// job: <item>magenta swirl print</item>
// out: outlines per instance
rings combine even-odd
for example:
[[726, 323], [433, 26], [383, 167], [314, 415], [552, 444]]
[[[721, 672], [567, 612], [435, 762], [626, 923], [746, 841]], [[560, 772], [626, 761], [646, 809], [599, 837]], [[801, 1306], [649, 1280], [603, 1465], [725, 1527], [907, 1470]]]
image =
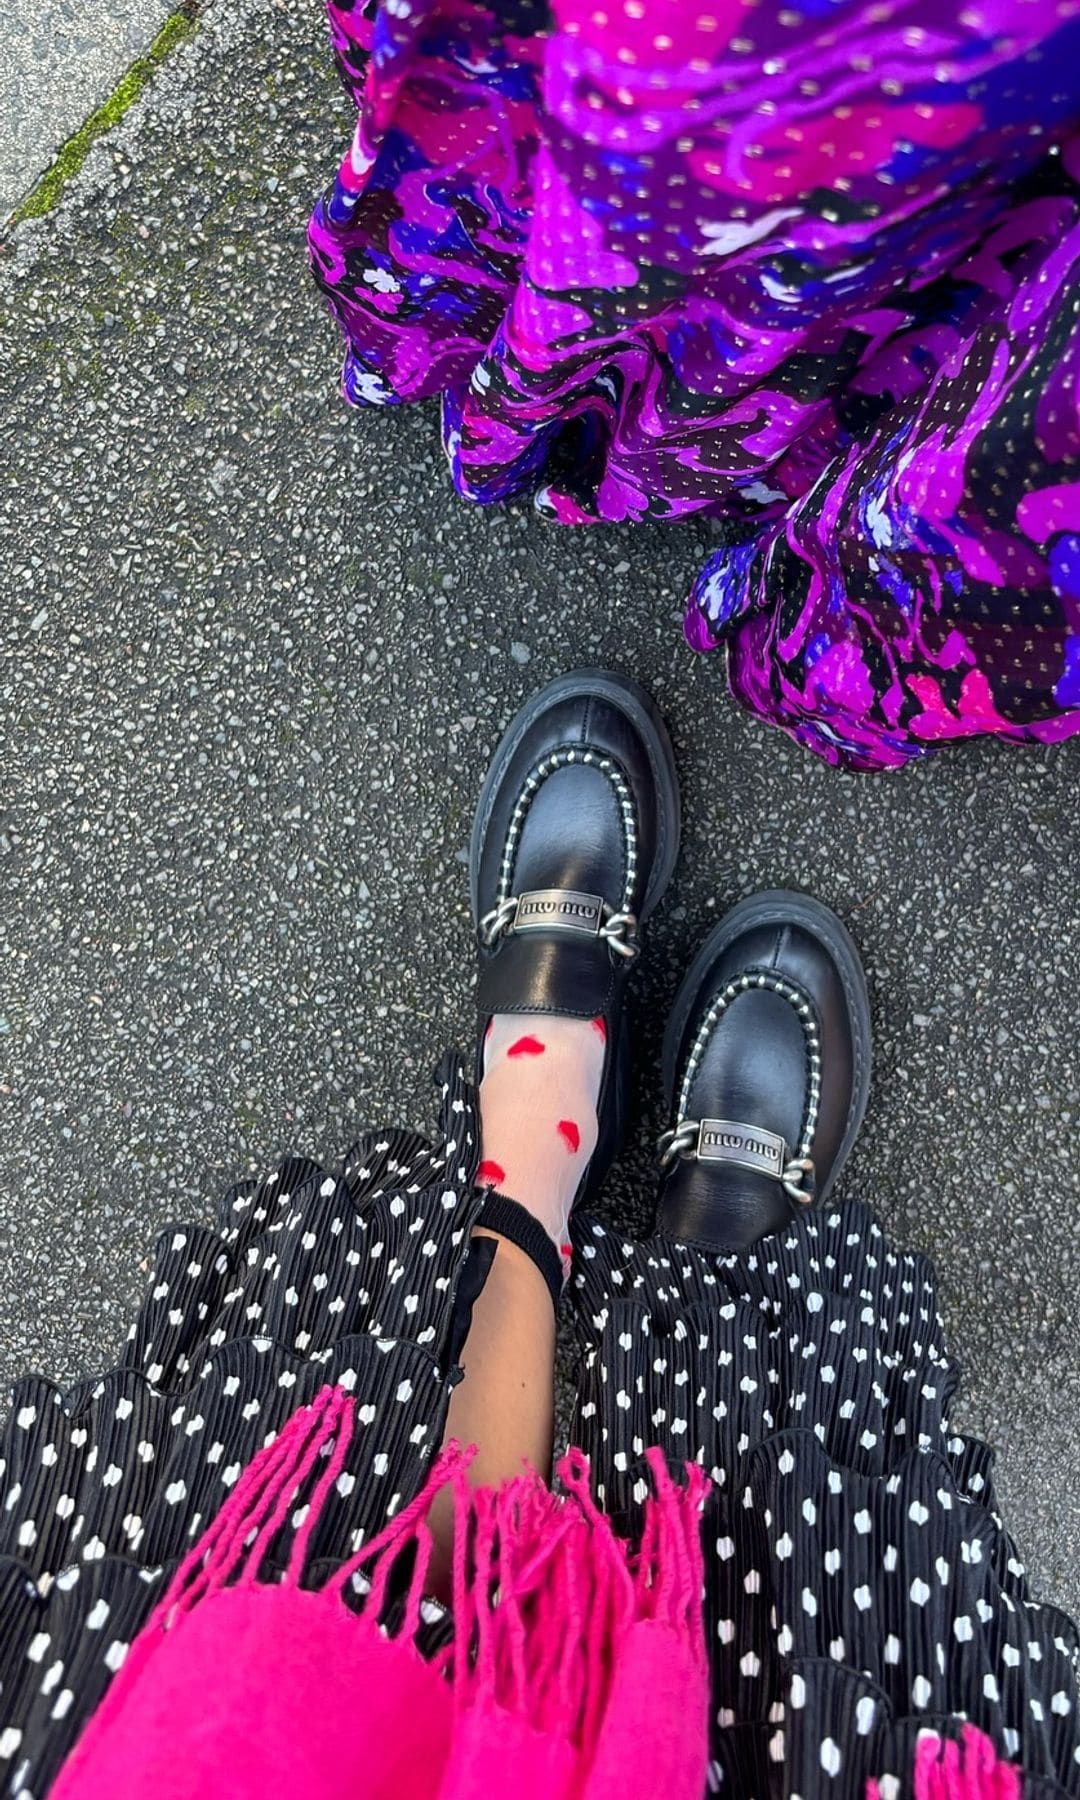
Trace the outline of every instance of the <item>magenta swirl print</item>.
[[1050, 744], [1080, 731], [1080, 0], [492, 0], [329, 0], [334, 53], [358, 109], [355, 136], [309, 227], [313, 268], [346, 337], [344, 392], [351, 402], [378, 406], [441, 395], [446, 446], [456, 487], [478, 503], [523, 496], [562, 524], [715, 516], [726, 528], [688, 596], [685, 633], [696, 650], [726, 646], [732, 691], [750, 709], [834, 764], [884, 770], [979, 733]]

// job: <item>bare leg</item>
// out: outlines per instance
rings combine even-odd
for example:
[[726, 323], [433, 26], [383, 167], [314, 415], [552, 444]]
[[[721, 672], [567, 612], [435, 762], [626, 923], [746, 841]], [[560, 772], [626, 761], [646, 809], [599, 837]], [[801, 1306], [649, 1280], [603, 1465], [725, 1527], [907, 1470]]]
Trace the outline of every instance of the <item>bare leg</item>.
[[[501, 1238], [487, 1282], [477, 1301], [462, 1356], [465, 1378], [451, 1395], [446, 1436], [479, 1448], [470, 1473], [475, 1485], [495, 1485], [521, 1471], [523, 1462], [547, 1475], [552, 1452], [555, 1319], [549, 1289], [534, 1263], [515, 1245]], [[493, 1235], [478, 1228], [477, 1235]]]
[[[461, 1356], [464, 1378], [452, 1392], [447, 1416], [446, 1439], [478, 1447], [468, 1475], [473, 1486], [496, 1486], [518, 1474], [526, 1464], [545, 1475], [549, 1472], [553, 1440], [555, 1317], [548, 1286], [534, 1263], [514, 1244], [497, 1237], [497, 1250], [487, 1281], [474, 1306], [471, 1324]], [[444, 1489], [433, 1504], [430, 1519], [435, 1545], [429, 1577], [433, 1592], [448, 1599], [454, 1535], [454, 1507], [452, 1491]], [[496, 1236], [477, 1227], [476, 1235]]]

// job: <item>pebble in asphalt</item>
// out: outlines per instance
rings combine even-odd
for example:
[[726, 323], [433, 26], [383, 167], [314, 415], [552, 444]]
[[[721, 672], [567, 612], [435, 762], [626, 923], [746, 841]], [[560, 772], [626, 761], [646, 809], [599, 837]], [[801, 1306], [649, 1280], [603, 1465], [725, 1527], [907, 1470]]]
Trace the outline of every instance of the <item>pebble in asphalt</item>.
[[631, 671], [651, 686], [670, 718], [685, 786], [686, 842], [674, 892], [653, 929], [640, 987], [641, 1127], [608, 1190], [607, 1209], [636, 1230], [650, 1217], [649, 1145], [659, 1125], [657, 1055], [663, 1009], [693, 946], [723, 907], [763, 884], [812, 888], [848, 921], [869, 962], [877, 1033], [876, 1092], [842, 1189], [871, 1199], [898, 1238], [939, 1259], [944, 1313], [967, 1372], [956, 1421], [998, 1442], [1002, 1492], [1039, 1589], [1076, 1609], [1080, 1600], [1076, 1145], [1080, 1001], [1075, 804], [1078, 751], [968, 746], [892, 779], [839, 775], [742, 714], [726, 696], [719, 659], [694, 660], [679, 638], [680, 604], [710, 529], [552, 530], [523, 508], [468, 509], [449, 490], [432, 409], [351, 415], [337, 397], [338, 343], [304, 272], [304, 215], [350, 127], [315, 13], [262, 4], [215, 12], [113, 139], [96, 149], [57, 217], [21, 231], [0, 274], [9, 474], [0, 493], [4, 806], [0, 831], [0, 1238], [6, 1282], [0, 1358], [5, 1379], [31, 1364], [66, 1379], [108, 1362], [123, 1335], [152, 1235], [174, 1217], [209, 1216], [216, 1190], [291, 1145], [332, 1158], [365, 1121], [430, 1119], [429, 1071], [444, 1041], [468, 1038], [472, 972], [463, 848], [486, 755], [524, 695], [565, 667], [596, 662]]

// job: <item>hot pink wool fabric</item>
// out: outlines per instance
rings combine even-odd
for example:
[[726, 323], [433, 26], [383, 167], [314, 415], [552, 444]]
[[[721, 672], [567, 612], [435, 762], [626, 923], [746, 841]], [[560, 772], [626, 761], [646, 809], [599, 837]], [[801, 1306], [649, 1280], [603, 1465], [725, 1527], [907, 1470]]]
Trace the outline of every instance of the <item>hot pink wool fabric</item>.
[[[703, 1576], [698, 1519], [706, 1482], [695, 1467], [679, 1487], [656, 1456], [642, 1551], [633, 1557], [589, 1498], [587, 1464], [573, 1453], [560, 1466], [568, 1497], [558, 1500], [537, 1475], [527, 1474], [496, 1492], [468, 1489], [465, 1454], [444, 1453], [422, 1495], [319, 1591], [299, 1586], [311, 1529], [341, 1467], [353, 1420], [352, 1400], [329, 1388], [256, 1458], [146, 1626], [55, 1785], [56, 1800], [341, 1800], [362, 1795], [397, 1800], [478, 1800], [506, 1791], [509, 1770], [516, 1800], [663, 1794], [673, 1800], [699, 1800], [706, 1780], [708, 1679], [700, 1606]], [[415, 1643], [432, 1544], [425, 1520], [432, 1499], [448, 1481], [456, 1484], [455, 1637], [471, 1654], [423, 1660]], [[390, 1575], [404, 1550], [416, 1553], [402, 1628], [392, 1637], [378, 1624]], [[310, 1491], [284, 1580], [276, 1585], [259, 1578], [271, 1542]], [[360, 1571], [372, 1586], [359, 1616], [343, 1602], [344, 1584]]]
[[[914, 1800], [1021, 1800], [1022, 1789], [1019, 1772], [1015, 1767], [998, 1759], [989, 1738], [968, 1723], [962, 1729], [960, 1741], [945, 1741], [929, 1731], [922, 1737], [917, 1748], [914, 1775]], [[881, 1800], [878, 1783], [870, 1783], [867, 1800]]]

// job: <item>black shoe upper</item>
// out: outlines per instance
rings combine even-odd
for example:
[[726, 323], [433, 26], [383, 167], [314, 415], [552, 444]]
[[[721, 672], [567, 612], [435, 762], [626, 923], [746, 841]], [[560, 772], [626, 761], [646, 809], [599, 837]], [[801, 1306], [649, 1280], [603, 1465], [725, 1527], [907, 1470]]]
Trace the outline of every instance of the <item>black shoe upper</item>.
[[864, 975], [853, 944], [834, 914], [801, 894], [760, 895], [736, 908], [712, 932], [677, 997], [665, 1047], [665, 1072], [673, 1128], [664, 1145], [665, 1175], [657, 1212], [657, 1228], [681, 1239], [723, 1250], [738, 1251], [788, 1223], [795, 1208], [824, 1199], [850, 1149], [865, 1109], [870, 1071], [870, 1021]]
[[621, 676], [586, 671], [553, 682], [522, 709], [495, 753], [478, 806], [471, 853], [473, 906], [480, 937], [478, 1001], [482, 1029], [496, 1012], [603, 1019], [609, 1040], [600, 1103], [600, 1142], [590, 1173], [594, 1183], [614, 1153], [623, 1124], [625, 1052], [622, 1010], [626, 983], [640, 949], [640, 926], [655, 907], [671, 877], [678, 850], [679, 806], [672, 750], [662, 720], [645, 692]]

